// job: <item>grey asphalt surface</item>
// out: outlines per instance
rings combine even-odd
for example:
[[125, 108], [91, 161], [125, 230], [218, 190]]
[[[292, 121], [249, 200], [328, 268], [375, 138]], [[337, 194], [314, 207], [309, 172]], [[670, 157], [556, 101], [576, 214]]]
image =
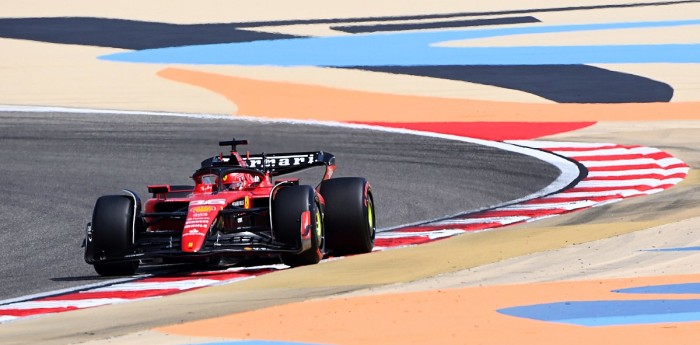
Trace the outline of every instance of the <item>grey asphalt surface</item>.
[[379, 228], [384, 228], [443, 216], [509, 201], [542, 189], [559, 175], [555, 167], [531, 157], [473, 144], [432, 138], [355, 129], [232, 120], [155, 116], [0, 112], [0, 243], [4, 247], [0, 251], [0, 300], [104, 281], [83, 261], [81, 244], [85, 225], [90, 219], [95, 200], [101, 195], [118, 193], [123, 188], [133, 189], [143, 198], [147, 198], [146, 184], [189, 184], [189, 177], [203, 159], [219, 153], [218, 141], [234, 137], [251, 141], [248, 148], [252, 153], [323, 150], [335, 154], [338, 168], [335, 176], [365, 176], [373, 186]]

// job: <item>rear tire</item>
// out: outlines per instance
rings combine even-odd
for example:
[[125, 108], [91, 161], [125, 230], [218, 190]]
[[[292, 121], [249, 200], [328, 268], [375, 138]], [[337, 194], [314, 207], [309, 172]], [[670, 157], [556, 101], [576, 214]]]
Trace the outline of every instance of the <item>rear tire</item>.
[[[96, 202], [92, 218], [92, 237], [90, 245], [93, 258], [98, 258], [103, 255], [108, 257], [114, 253], [121, 253], [129, 249], [132, 244], [134, 211], [132, 199], [126, 196], [117, 195], [101, 196]], [[133, 275], [137, 269], [139, 264], [138, 260], [132, 261], [100, 263], [94, 263], [94, 268], [97, 273], [103, 276], [114, 276]]]
[[320, 193], [325, 202], [324, 222], [326, 233], [326, 246], [333, 255], [349, 255], [367, 253], [373, 251], [376, 229], [374, 205], [371, 187], [365, 178], [351, 177], [337, 178], [322, 181], [320, 187]]
[[309, 186], [303, 185], [282, 188], [277, 192], [273, 201], [272, 212], [273, 229], [276, 240], [283, 243], [294, 244], [301, 247], [301, 214], [309, 210], [311, 214], [311, 247], [299, 254], [285, 254], [281, 255], [281, 259], [284, 264], [292, 267], [317, 264], [322, 258], [323, 221], [317, 201], [314, 189]]

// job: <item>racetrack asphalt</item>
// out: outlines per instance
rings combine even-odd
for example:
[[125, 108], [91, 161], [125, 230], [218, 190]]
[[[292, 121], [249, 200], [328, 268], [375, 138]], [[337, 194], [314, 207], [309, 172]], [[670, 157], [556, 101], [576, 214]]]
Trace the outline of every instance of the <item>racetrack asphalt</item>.
[[239, 120], [133, 115], [0, 112], [0, 171], [3, 181], [0, 185], [0, 242], [4, 247], [0, 254], [0, 275], [4, 278], [0, 290], [0, 300], [105, 281], [83, 262], [81, 245], [85, 224], [89, 221], [95, 200], [101, 195], [117, 193], [124, 188], [132, 189], [146, 199], [146, 184], [189, 184], [188, 178], [203, 159], [219, 153], [218, 141], [234, 137], [251, 141], [247, 148], [252, 152], [328, 151], [336, 155], [338, 168], [336, 176], [364, 176], [371, 182], [375, 195], [379, 228], [386, 228], [485, 207], [519, 198], [542, 189], [558, 176], [559, 172], [555, 167], [532, 157], [474, 144], [412, 135], [313, 125], [297, 125], [286, 123], [267, 123]]

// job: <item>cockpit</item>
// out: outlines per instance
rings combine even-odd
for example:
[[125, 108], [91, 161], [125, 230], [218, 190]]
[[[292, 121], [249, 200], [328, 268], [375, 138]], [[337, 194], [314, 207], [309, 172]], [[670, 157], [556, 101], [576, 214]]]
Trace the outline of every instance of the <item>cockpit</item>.
[[202, 193], [208, 193], [226, 191], [238, 191], [250, 189], [257, 187], [262, 180], [263, 176], [260, 172], [246, 168], [205, 168], [197, 171], [192, 177], [195, 183], [195, 192]]

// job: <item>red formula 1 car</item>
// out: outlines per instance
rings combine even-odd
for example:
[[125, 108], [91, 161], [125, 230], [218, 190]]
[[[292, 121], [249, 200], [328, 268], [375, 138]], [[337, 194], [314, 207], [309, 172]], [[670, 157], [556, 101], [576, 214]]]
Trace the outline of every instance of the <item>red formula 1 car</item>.
[[[219, 154], [202, 162], [202, 167], [193, 173], [194, 187], [159, 185], [147, 186], [152, 197], [143, 204], [136, 193], [126, 190], [124, 195], [100, 196], [95, 205], [91, 221], [86, 228], [85, 249], [85, 261], [93, 265], [97, 273], [104, 276], [127, 275], [134, 274], [141, 261], [170, 263], [175, 262], [213, 262], [227, 257], [278, 256], [286, 265], [297, 266], [317, 263], [328, 253], [339, 255], [366, 253], [373, 249], [375, 233], [375, 217], [372, 191], [368, 182], [363, 178], [350, 177], [330, 179], [336, 167], [334, 155], [326, 152], [279, 153], [241, 156], [236, 149], [237, 145], [246, 145], [247, 140], [233, 140], [218, 143], [222, 146], [231, 146], [230, 155]], [[326, 166], [321, 183], [316, 188], [300, 184], [298, 178], [272, 179], [277, 176], [295, 172], [314, 166]]]

